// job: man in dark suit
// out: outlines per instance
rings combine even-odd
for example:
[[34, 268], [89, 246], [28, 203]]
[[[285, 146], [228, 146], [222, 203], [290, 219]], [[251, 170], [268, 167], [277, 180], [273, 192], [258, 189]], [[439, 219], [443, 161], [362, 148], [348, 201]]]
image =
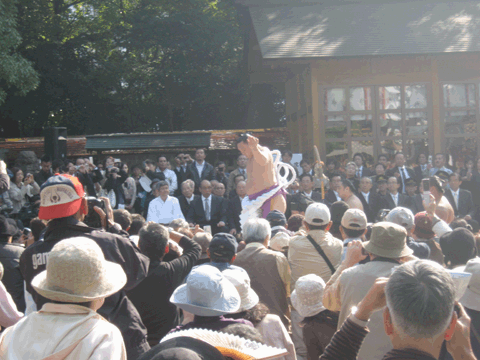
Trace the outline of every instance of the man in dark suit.
[[364, 212], [367, 218], [368, 222], [374, 222], [380, 205], [380, 196], [371, 191], [373, 184], [371, 177], [365, 177], [360, 178], [358, 197], [362, 203], [364, 210]]
[[470, 220], [475, 217], [475, 207], [473, 203], [472, 195], [470, 191], [464, 189], [460, 189], [461, 181], [459, 176], [456, 172], [449, 175], [449, 181], [450, 189], [445, 190], [445, 196], [448, 200], [453, 208], [456, 217], [463, 217], [466, 221]]
[[333, 204], [333, 203], [338, 201], [342, 201], [337, 191], [338, 187], [341, 183], [341, 179], [342, 179], [341, 175], [337, 173], [332, 176], [331, 175], [329, 186], [330, 184], [330, 188], [328, 191], [325, 196], [327, 203]]
[[180, 205], [181, 210], [185, 218], [187, 217], [189, 210], [191, 206], [192, 202], [200, 197], [199, 195], [195, 195], [193, 194], [194, 190], [194, 186], [191, 180], [188, 180], [183, 182], [180, 187], [181, 189], [182, 195], [178, 196], [178, 198]]
[[187, 177], [195, 182], [195, 193], [199, 192], [200, 185], [203, 180], [213, 180], [215, 174], [213, 166], [205, 161], [206, 154], [204, 149], [197, 149], [195, 155], [195, 161], [188, 166]]
[[179, 153], [175, 158], [175, 168], [172, 169], [177, 177], [177, 181], [178, 187], [176, 191], [175, 192], [175, 196], [180, 196], [182, 192], [181, 191], [181, 186], [180, 186], [186, 179], [187, 181], [187, 167], [186, 160], [187, 156], [183, 153]]
[[373, 173], [370, 169], [365, 166], [365, 161], [363, 155], [360, 153], [356, 153], [353, 157], [353, 161], [356, 165], [357, 166], [356, 173], [355, 175], [357, 179], [359, 179], [366, 176], [371, 176], [374, 174]]
[[414, 215], [420, 212], [424, 211], [422, 195], [416, 193], [417, 188], [417, 184], [414, 179], [406, 179], [405, 189], [406, 187], [406, 196], [404, 206], [405, 207], [411, 210]]
[[415, 171], [413, 169], [405, 167], [405, 158], [403, 153], [399, 152], [395, 154], [394, 162], [395, 160], [395, 166], [386, 173], [388, 177], [394, 176], [398, 178], [400, 186], [399, 185], [399, 190], [403, 195], [405, 192], [405, 181], [410, 178], [413, 178], [417, 183], [419, 179], [416, 179]]
[[405, 195], [398, 192], [400, 185], [398, 179], [394, 176], [390, 176], [387, 181], [387, 185], [388, 191], [386, 195], [382, 197], [382, 203], [381, 209], [392, 209], [398, 206], [404, 206], [405, 200]]
[[426, 153], [420, 153], [417, 158], [417, 164], [419, 164], [413, 168], [415, 174], [416, 180], [418, 183], [423, 179], [425, 178], [429, 178], [429, 172], [431, 167], [432, 166], [427, 163], [428, 159]]
[[240, 234], [241, 230], [240, 220], [240, 216], [242, 209], [242, 203], [241, 205], [243, 199], [246, 195], [246, 181], [241, 181], [237, 183], [236, 190], [237, 195], [230, 199], [228, 203], [227, 212], [228, 223], [229, 233], [235, 236], [235, 235]]
[[314, 184], [312, 175], [308, 174], [302, 174], [300, 177], [300, 184], [302, 191], [292, 196], [290, 205], [290, 209], [292, 214], [304, 214], [308, 206], [312, 203], [317, 202], [326, 203], [326, 200], [322, 199], [321, 194], [313, 190]]
[[209, 225], [211, 226], [212, 234], [215, 234], [219, 232], [228, 232], [227, 223], [227, 216], [224, 205], [224, 199], [214, 195], [212, 195], [212, 186], [209, 180], [202, 180], [200, 188], [201, 196], [192, 202], [186, 218], [187, 222], [192, 226], [197, 224], [202, 226]]

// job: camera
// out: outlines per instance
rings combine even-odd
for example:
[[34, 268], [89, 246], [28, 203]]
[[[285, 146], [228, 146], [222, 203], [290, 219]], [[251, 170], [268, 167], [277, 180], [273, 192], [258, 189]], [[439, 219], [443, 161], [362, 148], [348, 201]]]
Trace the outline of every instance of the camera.
[[95, 197], [86, 197], [88, 205], [88, 214], [85, 216], [84, 223], [90, 227], [95, 228], [102, 228], [102, 222], [100, 216], [94, 209], [95, 205], [96, 206], [103, 210], [107, 217], [107, 223], [108, 221], [108, 215], [106, 209], [105, 203], [101, 200], [100, 200]]

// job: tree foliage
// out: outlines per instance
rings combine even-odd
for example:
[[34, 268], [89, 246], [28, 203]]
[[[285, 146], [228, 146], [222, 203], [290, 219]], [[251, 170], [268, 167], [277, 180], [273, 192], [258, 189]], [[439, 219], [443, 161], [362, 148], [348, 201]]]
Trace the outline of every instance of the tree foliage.
[[28, 136], [40, 135], [45, 126], [67, 126], [69, 134], [153, 131], [167, 131], [197, 129], [238, 128], [246, 126], [245, 116], [251, 88], [245, 80], [248, 76], [243, 65], [243, 40], [235, 9], [230, 0], [18, 0], [18, 28], [23, 40], [18, 49], [23, 56], [33, 62], [42, 79], [38, 88], [21, 97], [12, 93], [0, 110], [1, 120], [11, 122], [10, 136]]
[[29, 91], [35, 89], [38, 83], [38, 77], [31, 64], [16, 51], [21, 42], [21, 37], [17, 30], [16, 18], [17, 12], [14, 0], [0, 0], [0, 105], [4, 102], [7, 95], [7, 88], [19, 95], [24, 95]]

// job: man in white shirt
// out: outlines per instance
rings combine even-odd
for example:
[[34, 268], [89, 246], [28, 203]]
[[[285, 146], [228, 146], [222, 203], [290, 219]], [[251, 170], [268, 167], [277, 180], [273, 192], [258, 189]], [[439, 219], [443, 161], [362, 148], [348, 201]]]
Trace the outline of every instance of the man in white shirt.
[[441, 153], [437, 153], [435, 156], [435, 162], [434, 160], [435, 167], [431, 168], [429, 174], [431, 176], [435, 175], [438, 171], [442, 170], [450, 174], [453, 172], [449, 168], [445, 167], [446, 159], [445, 160], [445, 155]]
[[450, 189], [445, 190], [445, 196], [450, 203], [454, 211], [455, 217], [462, 217], [467, 221], [472, 219], [475, 215], [475, 207], [473, 201], [472, 195], [470, 191], [464, 189], [460, 189], [460, 185], [462, 184], [460, 177], [457, 173], [452, 173], [449, 177], [449, 181]]
[[195, 182], [195, 187], [196, 191], [199, 190], [201, 182], [204, 180], [208, 180], [210, 181], [214, 179], [214, 170], [213, 166], [205, 161], [206, 156], [205, 149], [197, 149], [195, 155], [195, 161], [188, 166], [188, 172], [187, 177], [191, 179]]
[[162, 155], [158, 157], [157, 162], [158, 167], [156, 168], [156, 172], [162, 172], [165, 176], [165, 180], [168, 182], [169, 186], [170, 195], [174, 195], [173, 194], [177, 189], [178, 188], [177, 177], [174, 171], [173, 171], [167, 168], [168, 164], [167, 158], [163, 155]]
[[400, 186], [398, 179], [394, 176], [388, 177], [387, 184], [388, 192], [383, 198], [384, 202], [381, 208], [388, 209], [392, 209], [398, 206], [403, 206], [405, 202], [405, 195], [399, 193], [398, 190]]
[[172, 221], [176, 219], [185, 219], [180, 207], [178, 199], [169, 195], [169, 186], [167, 181], [160, 181], [153, 184], [152, 191], [158, 196], [150, 202], [146, 221], [153, 221], [160, 224], [168, 224]]

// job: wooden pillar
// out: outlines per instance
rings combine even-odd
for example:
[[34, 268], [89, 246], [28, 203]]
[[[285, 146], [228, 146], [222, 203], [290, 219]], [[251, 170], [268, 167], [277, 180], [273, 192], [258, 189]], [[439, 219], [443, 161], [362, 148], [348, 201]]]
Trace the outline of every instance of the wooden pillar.
[[310, 65], [311, 97], [311, 106], [308, 110], [310, 129], [312, 134], [313, 144], [317, 146], [318, 150], [319, 150], [321, 159], [325, 162], [326, 156], [325, 134], [324, 123], [321, 119], [320, 114], [320, 107], [323, 105], [320, 102], [318, 89], [319, 85], [319, 70], [318, 63], [312, 62]]
[[433, 154], [443, 151], [442, 140], [445, 137], [442, 134], [444, 126], [441, 120], [441, 114], [440, 110], [442, 98], [442, 91], [438, 73], [438, 64], [436, 58], [432, 57], [431, 60], [432, 88], [432, 116], [433, 138]]

